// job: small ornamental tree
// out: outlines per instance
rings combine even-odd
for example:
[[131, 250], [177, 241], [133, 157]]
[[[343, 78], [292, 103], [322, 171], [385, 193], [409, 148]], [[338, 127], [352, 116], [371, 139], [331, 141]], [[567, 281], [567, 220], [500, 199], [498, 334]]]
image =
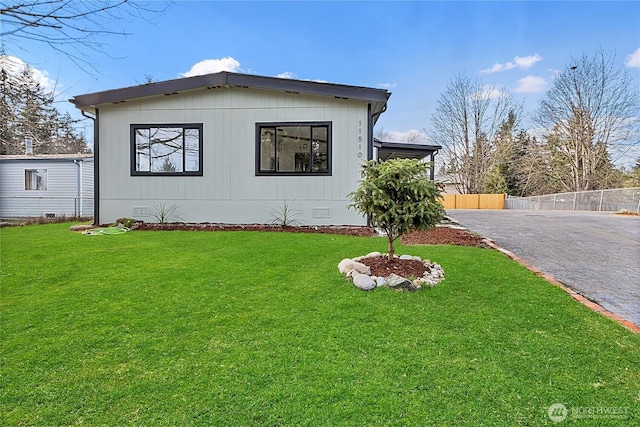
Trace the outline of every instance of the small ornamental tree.
[[361, 171], [362, 179], [357, 190], [348, 194], [352, 203], [348, 206], [368, 215], [371, 224], [375, 227], [384, 231], [389, 241], [388, 257], [389, 261], [393, 261], [394, 249], [394, 241], [402, 235], [412, 230], [423, 230], [433, 227], [443, 219], [445, 213], [442, 205], [438, 200], [441, 194], [435, 183], [428, 178], [429, 164], [416, 159], [393, 159], [382, 162], [369, 161], [364, 164]]

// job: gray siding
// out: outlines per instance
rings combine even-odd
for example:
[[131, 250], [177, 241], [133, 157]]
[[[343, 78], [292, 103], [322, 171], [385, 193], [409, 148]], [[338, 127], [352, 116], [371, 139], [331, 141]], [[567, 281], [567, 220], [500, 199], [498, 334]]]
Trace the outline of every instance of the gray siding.
[[[59, 217], [64, 216], [70, 217], [77, 216], [93, 217], [93, 159], [77, 159], [77, 163], [72, 159], [60, 159], [50, 160], [39, 158], [31, 159], [0, 159], [0, 218], [13, 218], [51, 216]], [[47, 190], [25, 190], [25, 170], [45, 169], [47, 173]]]
[[[365, 102], [233, 87], [194, 92], [100, 107], [100, 223], [110, 222], [119, 217], [130, 217], [153, 222], [153, 213], [161, 204], [178, 206], [181, 219], [188, 222], [264, 223], [272, 221], [273, 210], [281, 208], [285, 200], [294, 208], [301, 211], [298, 219], [309, 225], [334, 224], [365, 224], [365, 219], [355, 211], [347, 209], [347, 194], [356, 188], [362, 161], [367, 158], [367, 106]], [[260, 122], [304, 122], [309, 121], [332, 121], [332, 176], [255, 176], [255, 123]], [[203, 176], [131, 176], [129, 124], [160, 124], [164, 123], [203, 123]]]

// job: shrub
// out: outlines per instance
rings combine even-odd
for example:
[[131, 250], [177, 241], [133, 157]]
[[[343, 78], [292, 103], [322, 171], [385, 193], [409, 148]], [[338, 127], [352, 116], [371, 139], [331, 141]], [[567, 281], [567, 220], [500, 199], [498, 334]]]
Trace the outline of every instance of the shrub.
[[369, 161], [364, 164], [361, 171], [362, 179], [357, 190], [348, 194], [352, 202], [349, 206], [367, 215], [371, 224], [385, 233], [389, 241], [388, 259], [393, 260], [394, 249], [393, 244], [398, 237], [412, 230], [423, 230], [433, 227], [444, 218], [444, 207], [437, 201], [441, 194], [435, 183], [428, 178], [429, 164], [416, 159], [393, 159], [383, 162]]

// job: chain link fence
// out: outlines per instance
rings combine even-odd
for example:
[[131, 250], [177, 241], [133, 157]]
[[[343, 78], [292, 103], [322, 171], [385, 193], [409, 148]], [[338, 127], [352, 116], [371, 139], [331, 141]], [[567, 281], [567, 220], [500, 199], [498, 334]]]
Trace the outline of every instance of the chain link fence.
[[43, 218], [66, 218], [93, 217], [93, 197], [46, 196], [40, 196], [36, 197], [28, 196], [0, 196], [0, 219]]
[[524, 210], [557, 210], [580, 211], [601, 211], [618, 212], [623, 210], [640, 213], [640, 187], [628, 188], [574, 192], [561, 193], [538, 196], [522, 197], [508, 196], [505, 200], [505, 209]]

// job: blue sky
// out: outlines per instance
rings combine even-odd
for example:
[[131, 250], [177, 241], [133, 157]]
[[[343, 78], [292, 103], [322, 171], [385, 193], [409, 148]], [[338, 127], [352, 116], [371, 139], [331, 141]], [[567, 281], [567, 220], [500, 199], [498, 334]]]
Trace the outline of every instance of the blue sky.
[[[122, 29], [134, 34], [126, 37], [113, 36], [103, 39], [111, 55], [92, 54], [93, 63], [100, 72], [90, 76], [62, 56], [41, 45], [9, 46], [7, 53], [17, 57], [42, 73], [42, 79], [56, 80], [61, 101], [81, 94], [141, 84], [150, 76], [156, 81], [178, 78], [193, 72], [213, 72], [225, 70], [271, 76], [280, 76], [389, 89], [392, 93], [387, 110], [376, 126], [400, 136], [410, 131], [428, 129], [439, 97], [453, 77], [460, 72], [481, 79], [483, 83], [503, 86], [524, 102], [525, 113], [532, 113], [556, 71], [568, 65], [572, 56], [595, 52], [598, 48], [615, 53], [617, 62], [638, 79], [640, 75], [640, 2], [562, 2], [514, 1], [470, 2], [401, 1], [255, 2], [185, 1], [173, 4], [153, 23], [141, 21], [121, 22]], [[58, 109], [73, 111], [73, 107], [62, 101]]]

